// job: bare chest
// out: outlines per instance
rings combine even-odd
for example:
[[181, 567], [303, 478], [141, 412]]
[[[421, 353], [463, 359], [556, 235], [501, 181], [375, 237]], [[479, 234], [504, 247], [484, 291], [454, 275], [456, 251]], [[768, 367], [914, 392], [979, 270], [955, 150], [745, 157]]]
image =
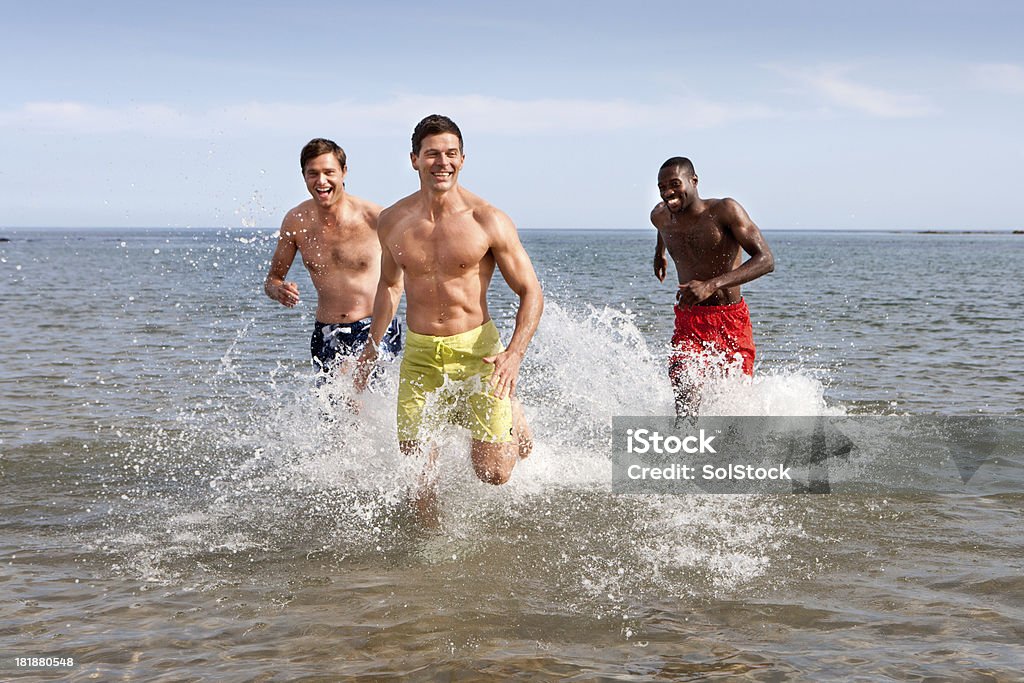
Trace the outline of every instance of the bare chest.
[[658, 226], [663, 240], [673, 259], [691, 262], [729, 260], [735, 255], [738, 245], [733, 237], [719, 225], [712, 215], [706, 212], [700, 216], [690, 220], [683, 218], [673, 221], [670, 215]]
[[446, 278], [453, 277], [476, 271], [482, 263], [487, 263], [494, 258], [490, 255], [490, 245], [482, 229], [474, 223], [467, 222], [431, 223], [423, 220], [406, 226], [394, 239], [392, 250], [396, 261], [408, 275], [415, 277], [441, 276]]
[[379, 247], [375, 233], [370, 228], [331, 231], [322, 229], [310, 230], [298, 237], [297, 242], [304, 264], [313, 275], [336, 271], [355, 272], [365, 272], [379, 261]]

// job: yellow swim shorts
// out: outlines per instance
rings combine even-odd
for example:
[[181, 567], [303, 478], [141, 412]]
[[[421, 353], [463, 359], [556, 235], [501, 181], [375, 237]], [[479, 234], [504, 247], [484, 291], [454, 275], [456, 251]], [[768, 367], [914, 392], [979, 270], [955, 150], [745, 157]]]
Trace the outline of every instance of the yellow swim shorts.
[[[397, 407], [398, 437], [400, 441], [420, 441], [426, 438], [422, 428], [430, 429], [442, 422], [448, 422], [469, 428], [475, 440], [494, 443], [512, 442], [512, 416], [510, 398], [499, 399], [492, 395], [489, 383], [494, 367], [481, 359], [498, 354], [504, 349], [493, 321], [489, 321], [478, 328], [455, 335], [443, 337], [423, 335], [407, 330], [406, 343], [400, 373]], [[427, 415], [428, 396], [431, 404]]]

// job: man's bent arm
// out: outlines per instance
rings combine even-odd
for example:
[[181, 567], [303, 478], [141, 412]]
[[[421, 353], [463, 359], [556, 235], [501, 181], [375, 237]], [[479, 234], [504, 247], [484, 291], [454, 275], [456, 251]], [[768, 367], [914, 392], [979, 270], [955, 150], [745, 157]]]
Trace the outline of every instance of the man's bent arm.
[[282, 224], [279, 238], [264, 285], [264, 291], [267, 296], [287, 306], [294, 306], [298, 301], [298, 288], [292, 283], [285, 283], [285, 278], [290, 269], [298, 249], [293, 235], [287, 231], [285, 225]]
[[523, 355], [538, 326], [543, 310], [543, 295], [541, 286], [528, 255], [521, 243], [515, 228], [510, 219], [502, 214], [497, 240], [492, 243], [492, 252], [495, 262], [508, 286], [521, 299], [516, 318], [516, 326], [507, 348]]
[[654, 273], [658, 280], [663, 282], [667, 272], [666, 248], [659, 229], [657, 233], [657, 239], [653, 263]]
[[372, 318], [369, 335], [374, 347], [380, 344], [393, 318], [395, 317], [404, 287], [404, 278], [402, 270], [386, 247], [382, 245], [381, 268], [381, 273], [375, 295]]
[[737, 268], [708, 281], [716, 290], [741, 285], [774, 271], [774, 257], [761, 232], [740, 204], [730, 199], [723, 199], [725, 214], [722, 218], [741, 247], [750, 257]]
[[506, 350], [517, 352], [522, 358], [537, 329], [543, 312], [543, 295], [539, 282], [534, 274], [534, 284], [520, 289], [509, 282], [510, 288], [519, 296], [520, 302], [516, 317], [515, 329]]
[[375, 296], [368, 342], [359, 357], [353, 379], [356, 389], [361, 392], [366, 388], [372, 367], [378, 356], [378, 348], [392, 320], [395, 316], [404, 287], [404, 275], [401, 268], [394, 259], [384, 241], [382, 232], [378, 229], [382, 247], [381, 264], [381, 272]]
[[496, 238], [492, 242], [492, 253], [505, 281], [521, 301], [517, 312], [515, 329], [505, 351], [494, 357], [495, 371], [491, 377], [495, 395], [501, 398], [514, 391], [518, 378], [519, 366], [527, 347], [536, 331], [543, 311], [543, 293], [534, 269], [510, 219], [502, 214], [498, 219]]

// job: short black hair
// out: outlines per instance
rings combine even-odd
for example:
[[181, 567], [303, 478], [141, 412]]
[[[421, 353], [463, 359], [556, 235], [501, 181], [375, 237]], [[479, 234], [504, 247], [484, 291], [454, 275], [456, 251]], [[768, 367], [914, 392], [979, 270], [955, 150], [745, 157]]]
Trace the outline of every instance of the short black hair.
[[691, 177], [696, 175], [694, 167], [692, 163], [688, 158], [676, 156], [668, 159], [663, 163], [659, 170], [663, 170], [669, 168], [678, 168]]
[[449, 118], [445, 116], [437, 114], [432, 114], [421, 120], [416, 126], [412, 135], [412, 154], [418, 154], [420, 150], [423, 139], [428, 136], [446, 133], [452, 133], [458, 137], [460, 153], [463, 151], [463, 138], [460, 130], [456, 123]]

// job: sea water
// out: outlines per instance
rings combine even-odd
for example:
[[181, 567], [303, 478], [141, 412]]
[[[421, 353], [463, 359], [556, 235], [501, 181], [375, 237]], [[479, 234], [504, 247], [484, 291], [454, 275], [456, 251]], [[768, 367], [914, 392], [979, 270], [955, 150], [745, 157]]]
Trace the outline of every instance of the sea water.
[[[396, 452], [394, 405], [397, 369], [392, 366], [376, 393], [355, 397], [347, 378], [315, 387], [307, 355], [316, 297], [299, 263], [293, 269], [304, 303], [289, 311], [262, 295], [262, 281], [276, 240], [272, 230], [107, 231], [17, 230], [0, 247], [4, 363], [0, 368], [0, 678], [59, 676], [69, 680], [556, 680], [672, 680], [719, 676], [749, 680], [1019, 679], [1024, 621], [1023, 443], [1012, 437], [963, 485], [915, 492], [885, 489], [854, 495], [616, 495], [611, 489], [610, 434], [615, 415], [671, 415], [672, 395], [665, 371], [675, 286], [653, 278], [651, 232], [523, 231], [523, 239], [546, 290], [546, 312], [523, 365], [520, 393], [537, 440], [534, 452], [500, 489], [477, 482], [468, 461], [468, 434], [456, 427], [439, 434], [439, 526], [424, 526], [406, 506], [421, 466]], [[768, 232], [777, 272], [744, 287], [759, 350], [756, 378], [733, 377], [706, 388], [702, 410], [713, 415], [969, 415], [1014, 419], [1024, 402], [1019, 279], [1011, 276], [1024, 251], [1020, 236]], [[507, 340], [514, 321], [514, 297], [496, 276], [490, 311]], [[72, 668], [17, 668], [17, 657], [73, 658]]]

